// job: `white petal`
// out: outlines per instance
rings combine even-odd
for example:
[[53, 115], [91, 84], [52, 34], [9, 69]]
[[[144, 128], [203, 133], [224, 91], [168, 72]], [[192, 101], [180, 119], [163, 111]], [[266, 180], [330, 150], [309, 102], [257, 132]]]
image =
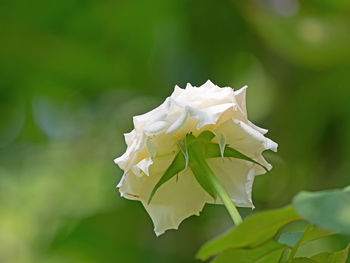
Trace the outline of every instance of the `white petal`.
[[148, 152], [151, 157], [157, 157], [161, 156], [174, 154], [178, 149], [177, 142], [178, 144], [178, 138], [171, 136], [173, 135], [164, 134], [165, 133], [154, 136], [147, 136], [146, 143], [147, 152]]
[[[252, 187], [255, 175], [255, 171], [254, 166], [250, 163], [246, 161], [232, 158], [225, 158], [224, 161], [220, 158], [213, 158], [207, 160], [208, 164], [211, 168], [216, 176], [227, 192], [232, 200], [237, 206], [244, 207], [254, 207], [252, 201], [251, 195], [252, 191]], [[222, 202], [218, 200], [220, 203]]]
[[161, 105], [147, 113], [141, 115], [135, 116], [133, 118], [134, 125], [136, 130], [142, 130], [145, 125], [159, 121], [165, 120], [169, 111], [170, 104], [170, 100], [168, 97]]
[[235, 103], [235, 97], [232, 88], [221, 88], [215, 85], [211, 85], [208, 81], [207, 83], [198, 88], [199, 87], [193, 87], [189, 84], [182, 92], [178, 92], [171, 94], [171, 99], [178, 103], [181, 105], [187, 105], [197, 109], [201, 109], [222, 104], [231, 103]]
[[127, 133], [124, 134], [124, 136], [127, 146], [130, 146], [132, 143], [136, 138], [137, 137], [135, 129], [134, 128], [131, 132]]
[[220, 133], [215, 133], [216, 139], [219, 145], [221, 156], [223, 159], [224, 157], [224, 152], [226, 145], [226, 136], [224, 134]]
[[217, 87], [219, 87], [214, 84], [209, 80], [208, 80], [201, 86], [199, 87], [202, 88], [207, 88], [212, 89]]
[[171, 98], [175, 98], [179, 95], [185, 90], [176, 85], [173, 92], [171, 96]]
[[[278, 146], [276, 143], [266, 137], [255, 129], [251, 127], [245, 123], [239, 120], [234, 119], [227, 121], [218, 127], [215, 132], [222, 133], [226, 135], [226, 143], [232, 147], [255, 160], [265, 166], [269, 169], [271, 169], [271, 165], [267, 163], [261, 153], [265, 150], [271, 150], [276, 151]], [[260, 173], [264, 173], [264, 170], [260, 167], [261, 168], [256, 168]]]
[[[227, 104], [222, 104], [206, 108], [201, 109], [197, 109], [193, 107], [186, 106], [182, 114], [168, 129], [165, 133], [172, 133], [184, 126], [186, 122], [188, 117], [190, 117], [197, 121], [197, 130], [201, 129], [207, 125], [212, 125], [216, 124], [221, 116], [227, 111], [234, 108], [235, 104], [229, 103], [225, 103]], [[190, 129], [187, 131], [189, 132], [192, 130]]]
[[173, 178], [161, 187], [156, 194], [149, 206], [144, 201], [142, 202], [151, 217], [154, 224], [154, 230], [157, 235], [162, 235], [167, 229], [177, 229], [181, 222], [185, 219], [193, 215], [198, 215], [203, 208], [206, 202], [209, 202], [211, 199], [207, 193], [201, 188], [189, 169], [179, 174], [177, 183], [175, 178]]
[[149, 137], [146, 142], [146, 147], [148, 154], [149, 152], [150, 157], [156, 157], [158, 145], [154, 140], [151, 139], [155, 137]]
[[134, 140], [130, 146], [128, 146], [126, 152], [121, 156], [115, 159], [114, 162], [122, 169], [126, 172], [134, 166], [139, 162], [145, 158], [150, 156], [150, 155], [147, 150], [146, 144], [147, 140], [148, 137], [146, 136], [144, 132], [142, 132], [141, 136], [140, 136]]
[[130, 160], [135, 153], [135, 151], [137, 142], [136, 140], [128, 147], [127, 148], [126, 152], [121, 156], [115, 159], [114, 160], [114, 161], [120, 168], [124, 170], [127, 166], [130, 161]]
[[187, 107], [186, 106], [183, 112], [179, 118], [167, 129], [166, 133], [168, 134], [173, 132], [177, 130], [181, 127], [183, 126], [187, 119], [189, 111], [189, 108]]
[[216, 124], [218, 120], [223, 113], [229, 109], [231, 109], [236, 105], [231, 103], [225, 103], [227, 104], [222, 104], [214, 106], [209, 107], [204, 109], [196, 110], [198, 109], [191, 108], [190, 113], [190, 115], [198, 121], [197, 129], [201, 129], [203, 127], [207, 125], [214, 124]]
[[256, 125], [250, 121], [248, 119], [248, 122], [249, 126], [250, 126], [258, 131], [262, 134], [264, 135], [265, 134], [269, 131], [268, 130], [260, 127]]
[[240, 89], [236, 91], [234, 91], [234, 95], [238, 104], [238, 105], [240, 109], [244, 114], [246, 116], [247, 116], [246, 101], [246, 91], [248, 87], [249, 86], [245, 86]]
[[[240, 89], [234, 92], [235, 97], [240, 110], [241, 110], [246, 117], [247, 117], [246, 100], [246, 91], [248, 87], [249, 86], [245, 86]], [[247, 119], [246, 118], [247, 123], [253, 128], [260, 132], [261, 134], [265, 134], [269, 131], [267, 130], [257, 126], [251, 122]]]
[[[116, 187], [119, 188], [123, 185], [125, 179], [125, 175], [127, 174], [124, 173], [121, 179], [117, 185]], [[123, 195], [122, 191], [121, 193], [120, 191], [121, 195], [122, 197]]]
[[151, 123], [145, 126], [144, 128], [144, 132], [148, 135], [155, 135], [159, 134], [163, 131], [169, 126], [169, 123], [166, 121], [158, 121]]
[[148, 206], [147, 203], [149, 196], [155, 185], [159, 180], [165, 170], [170, 164], [174, 157], [172, 156], [160, 161], [155, 161], [153, 165], [149, 167], [151, 176], [148, 177], [144, 176], [139, 178], [132, 173], [126, 174], [124, 179], [120, 186], [120, 190], [126, 199], [140, 200], [151, 217], [154, 224], [156, 234], [159, 235], [170, 229], [177, 229], [180, 223], [186, 218], [192, 215], [199, 215], [199, 214], [206, 202], [207, 202], [211, 199], [207, 193], [202, 189], [188, 168], [185, 172], [181, 172], [178, 176], [178, 182], [175, 176], [159, 188]]
[[149, 157], [147, 158], [146, 158], [142, 160], [136, 165], [142, 172], [148, 176], [149, 176], [149, 168], [153, 163], [152, 159]]
[[135, 165], [133, 166], [132, 166], [130, 170], [132, 171], [132, 173], [138, 177], [142, 177], [143, 175], [141, 170]]
[[256, 131], [256, 130], [251, 127], [243, 122], [238, 120], [234, 120], [234, 123], [238, 125], [239, 125], [239, 127], [252, 137], [258, 141], [263, 142], [263, 146], [264, 150], [271, 150], [275, 152], [277, 151], [278, 146], [279, 145], [268, 138], [263, 136], [264, 135]]

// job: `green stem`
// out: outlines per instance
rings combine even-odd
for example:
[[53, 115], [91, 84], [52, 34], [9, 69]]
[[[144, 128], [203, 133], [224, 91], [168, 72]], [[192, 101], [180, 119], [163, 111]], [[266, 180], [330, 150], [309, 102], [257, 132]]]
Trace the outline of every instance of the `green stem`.
[[208, 174], [213, 184], [215, 189], [230, 215], [235, 225], [238, 225], [242, 223], [242, 219], [235, 205], [224, 188], [218, 180], [213, 173], [209, 173], [211, 174]]
[[201, 167], [202, 171], [207, 177], [216, 191], [225, 206], [233, 221], [235, 225], [237, 225], [241, 224], [243, 220], [242, 219], [235, 205], [224, 188], [215, 175], [205, 160], [205, 159], [198, 157], [200, 158], [195, 158], [195, 160], [199, 165]]

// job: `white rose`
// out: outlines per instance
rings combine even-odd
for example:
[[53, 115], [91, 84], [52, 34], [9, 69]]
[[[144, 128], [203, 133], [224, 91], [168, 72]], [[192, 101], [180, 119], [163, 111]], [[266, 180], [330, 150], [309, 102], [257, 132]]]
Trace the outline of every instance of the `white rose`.
[[[114, 161], [125, 172], [118, 186], [121, 194], [126, 199], [140, 200], [153, 220], [156, 234], [160, 235], [169, 229], [177, 229], [182, 220], [192, 215], [198, 215], [206, 203], [221, 203], [220, 200], [214, 200], [197, 182], [190, 169], [186, 169], [160, 187], [154, 196], [151, 203], [147, 204], [148, 199], [154, 187], [170, 164], [179, 150], [178, 142], [191, 132], [196, 136], [205, 130], [209, 130], [216, 134], [218, 138], [224, 138], [227, 144], [271, 170], [272, 166], [262, 157], [262, 152], [269, 149], [276, 151], [278, 144], [263, 136], [268, 130], [257, 127], [248, 120], [245, 101], [246, 87], [236, 91], [229, 87], [221, 88], [208, 81], [200, 87], [194, 87], [188, 84], [184, 90], [176, 86], [171, 96], [167, 98], [163, 104], [151, 111], [133, 118], [134, 128], [130, 133], [125, 134], [127, 149], [125, 153]], [[215, 158], [206, 160], [209, 165], [235, 204], [242, 207], [253, 207], [251, 196], [254, 177], [265, 172], [263, 168], [251, 162], [233, 158], [228, 159]]]

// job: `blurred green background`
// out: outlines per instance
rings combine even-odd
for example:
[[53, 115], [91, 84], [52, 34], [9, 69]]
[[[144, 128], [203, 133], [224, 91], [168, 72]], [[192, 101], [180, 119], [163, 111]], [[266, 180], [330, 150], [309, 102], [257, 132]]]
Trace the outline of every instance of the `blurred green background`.
[[[201, 244], [232, 225], [224, 207], [207, 205], [199, 217], [191, 217], [183, 222], [178, 231], [169, 231], [157, 239], [154, 234], [152, 222], [140, 203], [121, 199], [115, 186], [123, 173], [112, 161], [125, 150], [123, 133], [132, 130], [132, 115], [143, 113], [160, 104], [172, 91], [176, 83], [183, 88], [187, 82], [199, 86], [209, 79], [218, 85], [239, 88], [245, 84], [249, 85], [247, 99], [249, 116], [256, 124], [270, 129], [269, 137], [279, 143], [279, 152], [275, 154], [267, 153], [266, 157], [275, 166], [270, 176], [257, 176], [254, 188], [255, 211], [286, 205], [299, 190], [318, 190], [344, 186], [350, 183], [350, 2], [346, 0], [321, 1], [275, 0], [217, 1], [161, 0], [141, 1], [92, 1], [70, 0], [51, 1], [6, 0], [0, 2], [0, 261], [8, 263], [46, 262], [87, 262], [194, 262], [194, 254]], [[241, 209], [243, 214], [253, 213], [248, 209]]]

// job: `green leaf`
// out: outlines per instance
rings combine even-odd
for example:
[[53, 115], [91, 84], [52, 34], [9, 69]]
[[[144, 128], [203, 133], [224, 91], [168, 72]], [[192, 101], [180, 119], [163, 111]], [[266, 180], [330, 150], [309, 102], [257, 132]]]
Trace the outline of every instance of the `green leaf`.
[[154, 195], [160, 186], [162, 185], [180, 172], [185, 168], [186, 163], [184, 155], [180, 152], [175, 156], [175, 157], [173, 161], [166, 171], [158, 182], [153, 189], [148, 200], [148, 204], [150, 203]]
[[300, 245], [304, 244], [311, 241], [324, 237], [334, 234], [335, 233], [316, 227], [312, 226], [308, 231], [303, 237], [300, 243]]
[[[298, 232], [302, 235], [297, 235], [299, 236], [295, 243], [291, 246], [292, 248], [290, 256], [290, 258], [294, 258], [300, 247], [300, 246], [313, 240], [321, 238], [329, 235], [333, 233], [330, 233], [330, 232], [317, 228], [316, 228], [310, 224], [308, 224], [303, 232]], [[293, 233], [288, 233], [291, 234]]]
[[302, 231], [292, 232], [288, 232], [282, 233], [278, 239], [278, 242], [282, 244], [288, 245], [289, 247], [293, 247], [299, 242], [298, 246], [299, 246], [314, 240], [317, 239], [331, 235], [335, 234], [334, 233], [317, 227], [313, 227], [312, 225], [308, 225], [308, 230], [307, 232], [303, 232], [305, 229]]
[[261, 246], [256, 247], [251, 249], [247, 248], [235, 248], [226, 250], [216, 258], [211, 262], [213, 263], [250, 263], [255, 262], [260, 259], [272, 252], [276, 251], [277, 250], [283, 250], [284, 246], [280, 244], [273, 240], [269, 240], [271, 241], [265, 243]]
[[[263, 168], [266, 172], [267, 173], [269, 173], [269, 171], [265, 166], [261, 164], [249, 157], [236, 150], [233, 148], [226, 145], [226, 146], [224, 150], [224, 157], [229, 157], [248, 161], [258, 165]], [[206, 145], [205, 152], [205, 157], [208, 158], [214, 158], [221, 157], [221, 150], [219, 145], [214, 143], [209, 143]]]
[[309, 258], [303, 257], [298, 257], [300, 258], [296, 258], [291, 261], [291, 263], [318, 263], [318, 262], [313, 260]]
[[274, 251], [272, 251], [264, 256], [260, 259], [255, 262], [257, 263], [277, 263], [281, 257], [284, 251], [284, 248], [281, 248]]
[[279, 243], [286, 245], [290, 247], [294, 247], [298, 242], [302, 236], [303, 234], [303, 232], [291, 232], [289, 233], [283, 233], [278, 240]]
[[343, 250], [331, 253], [329, 253], [327, 252], [318, 254], [310, 258], [317, 262], [320, 263], [345, 263], [348, 257], [349, 251], [349, 246], [344, 249]]
[[322, 228], [337, 232], [344, 234], [350, 235], [350, 190], [345, 189], [343, 190], [332, 190], [317, 192], [301, 192], [293, 199], [293, 204], [298, 214], [306, 220]]
[[204, 260], [227, 249], [231, 248], [254, 247], [265, 242], [275, 236], [281, 227], [291, 222], [301, 219], [296, 213], [293, 207], [289, 206], [284, 208], [270, 211], [262, 212], [251, 216], [245, 219], [245, 221], [225, 234], [204, 245], [199, 251], [197, 255], [198, 258]]
[[298, 232], [304, 232], [307, 227], [309, 224], [309, 223], [303, 220], [298, 221], [292, 222], [284, 226], [279, 230], [279, 234], [282, 235], [283, 233]]

